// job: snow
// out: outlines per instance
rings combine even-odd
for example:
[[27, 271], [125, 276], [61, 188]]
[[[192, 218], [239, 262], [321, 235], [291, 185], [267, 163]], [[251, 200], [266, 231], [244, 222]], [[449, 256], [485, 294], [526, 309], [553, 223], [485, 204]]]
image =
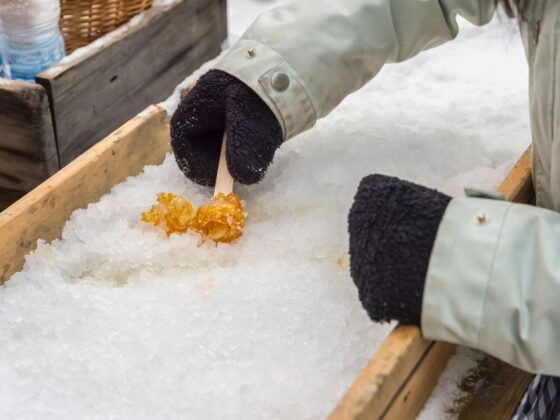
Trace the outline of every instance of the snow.
[[190, 75], [174, 89], [172, 95], [164, 101], [158, 104], [161, 107], [166, 110], [167, 114], [171, 116], [179, 104], [181, 97], [182, 93], [188, 88], [202, 75], [212, 68], [217, 61], [228, 51], [224, 50], [222, 53], [213, 59], [203, 64], [200, 68], [196, 70]]
[[[189, 235], [169, 237], [139, 221], [139, 213], [149, 207], [158, 191], [169, 191], [184, 195], [198, 204], [209, 199], [211, 191], [186, 181], [169, 156], [162, 165], [147, 167], [144, 173], [119, 185], [97, 203], [75, 213], [65, 227], [61, 240], [41, 244], [27, 259], [25, 267], [0, 289], [0, 417], [24, 419], [75, 418], [152, 419], [175, 418], [325, 418], [393, 326], [372, 324], [361, 307], [346, 265], [338, 266], [337, 259], [347, 260], [346, 216], [360, 178], [374, 172], [395, 175], [457, 195], [465, 185], [493, 189], [530, 141], [526, 64], [520, 41], [508, 24], [495, 21], [483, 28], [475, 28], [462, 21], [459, 39], [399, 65], [389, 65], [363, 89], [347, 98], [333, 113], [310, 130], [282, 146], [263, 183], [250, 187], [237, 186], [236, 191], [247, 203], [247, 233], [235, 246], [196, 246], [197, 238]], [[460, 395], [456, 382], [476, 364], [476, 353], [463, 350], [453, 359], [421, 419], [443, 419], [453, 397]], [[247, 15], [274, 4], [245, 0], [229, 1], [230, 16]], [[179, 89], [165, 107], [171, 113], [177, 103]], [[243, 33], [241, 26], [231, 25], [232, 35]]]
[[0, 293], [0, 375], [4, 378], [1, 393], [5, 418], [36, 418], [52, 409], [53, 417], [76, 418], [206, 418], [240, 417], [249, 418], [323, 418], [354, 379], [391, 327], [373, 327], [359, 304], [347, 268], [338, 267], [337, 258], [346, 258], [345, 215], [350, 196], [338, 181], [314, 184], [320, 194], [303, 202], [295, 181], [307, 174], [319, 181], [324, 172], [317, 166], [309, 172], [312, 157], [293, 152], [281, 155], [269, 181], [254, 190], [239, 188], [250, 212], [246, 237], [234, 246], [196, 246], [196, 236], [173, 236], [169, 239], [138, 220], [140, 212], [148, 207], [159, 190], [171, 190], [193, 199], [198, 204], [209, 199], [209, 191], [186, 182], [170, 156], [161, 167], [147, 168], [144, 174], [121, 185], [98, 203], [74, 213], [61, 238], [50, 246], [43, 244], [28, 259], [24, 272], [14, 275]]
[[464, 393], [458, 386], [462, 379], [475, 372], [477, 365], [484, 357], [484, 353], [463, 347], [458, 347], [456, 353], [449, 363], [423, 410], [417, 418], [417, 420], [449, 420], [457, 417], [457, 413], [454, 410], [454, 402], [461, 399]]

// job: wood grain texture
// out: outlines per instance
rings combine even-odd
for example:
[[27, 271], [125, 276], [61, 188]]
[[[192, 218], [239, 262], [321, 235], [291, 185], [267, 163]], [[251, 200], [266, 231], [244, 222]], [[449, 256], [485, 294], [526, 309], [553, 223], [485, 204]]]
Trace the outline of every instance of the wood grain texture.
[[463, 379], [460, 388], [466, 393], [456, 403], [453, 411], [460, 420], [510, 420], [534, 375], [532, 375], [502, 362], [490, 356], [486, 356], [476, 370]]
[[0, 85], [0, 187], [25, 191], [31, 190], [41, 182], [59, 169], [59, 164], [52, 123], [46, 91], [39, 84], [11, 81]]
[[521, 203], [531, 203], [534, 199], [535, 194], [533, 185], [531, 165], [532, 159], [532, 149], [530, 146], [516, 163], [498, 189], [509, 201]]
[[59, 150], [60, 162], [63, 166], [150, 104], [163, 100], [171, 94], [175, 86], [204, 62], [216, 56], [220, 51], [227, 29], [224, 19], [225, 0], [185, 0], [169, 6], [155, 6], [144, 13], [136, 25], [111, 37], [102, 48], [92, 50], [71, 61], [56, 66], [38, 76], [37, 81], [49, 91], [54, 117], [56, 138]]
[[139, 173], [145, 165], [160, 163], [169, 149], [168, 116], [162, 109], [152, 106], [147, 112], [134, 118], [35, 189], [0, 214], [0, 284], [8, 280], [11, 275], [22, 268], [26, 254], [35, 249], [38, 238], [49, 241], [59, 237], [65, 223], [75, 209], [84, 208], [90, 203], [95, 202], [115, 185], [123, 181], [128, 177]]
[[417, 397], [416, 393], [410, 398], [411, 389], [406, 387], [419, 369], [422, 375], [427, 372], [421, 369], [427, 357], [432, 353], [445, 353], [446, 346], [451, 348], [451, 354], [453, 350], [451, 345], [440, 343], [440, 352], [433, 352], [433, 347], [437, 344], [421, 338], [419, 328], [412, 326], [399, 325], [388, 336], [337, 407], [330, 416], [330, 420], [347, 419], [372, 419], [385, 418], [389, 412], [393, 416], [397, 413], [404, 411], [395, 406], [400, 404], [404, 407], [416, 401]]
[[[403, 419], [414, 418], [423, 407], [455, 350], [455, 345], [441, 342], [434, 343], [422, 339], [419, 328], [399, 325], [389, 335], [330, 416], [330, 420], [367, 419]], [[533, 196], [531, 172], [531, 153], [529, 148], [512, 169], [499, 188], [509, 201], [520, 202], [529, 202]]]
[[404, 385], [402, 389], [396, 395], [382, 418], [393, 420], [411, 419], [415, 418], [419, 411], [418, 401], [426, 401], [430, 396], [447, 364], [441, 361], [449, 360], [455, 352], [455, 346], [448, 343], [438, 342], [431, 342], [429, 349], [416, 367], [409, 375], [409, 379]]

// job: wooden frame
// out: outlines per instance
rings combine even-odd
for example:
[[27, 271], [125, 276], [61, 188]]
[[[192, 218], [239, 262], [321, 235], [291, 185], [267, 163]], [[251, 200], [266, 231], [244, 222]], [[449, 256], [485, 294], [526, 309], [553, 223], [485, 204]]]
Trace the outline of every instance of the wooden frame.
[[0, 214], [0, 285], [4, 282], [15, 272], [22, 268], [26, 254], [35, 249], [38, 238], [50, 241], [60, 236], [64, 224], [75, 209], [84, 208], [90, 203], [96, 201], [115, 185], [123, 181], [128, 177], [139, 173], [146, 165], [160, 163], [169, 149], [168, 118], [164, 110], [151, 106], [145, 116], [137, 116], [86, 152], [63, 169], [9, 207]]
[[[140, 172], [145, 165], [160, 163], [169, 149], [168, 117], [161, 108], [154, 106], [128, 122], [55, 175], [0, 214], [0, 284], [9, 279], [11, 275], [22, 268], [26, 254], [34, 249], [38, 239], [52, 240], [60, 236], [63, 226], [75, 209], [82, 208], [97, 200], [115, 185]], [[331, 415], [330, 419], [411, 419], [419, 412], [430, 395], [456, 346], [446, 343], [422, 340], [418, 327], [397, 326], [384, 342]], [[531, 159], [529, 149], [517, 163], [499, 189], [510, 201], [527, 202], [532, 200]], [[529, 377], [515, 374], [519, 384], [514, 393], [509, 393], [507, 397], [509, 402], [501, 409], [513, 411], [512, 405], [517, 403]], [[480, 391], [474, 390], [471, 399], [463, 403], [472, 412], [480, 412]], [[496, 361], [498, 368], [482, 374], [485, 378], [495, 377], [505, 365]], [[494, 398], [502, 398], [500, 392]]]
[[135, 22], [106, 35], [81, 53], [72, 55], [36, 77], [37, 83], [17, 82], [0, 83], [0, 188], [29, 191], [149, 105], [166, 99], [177, 85], [202, 64], [220, 53], [222, 42], [227, 38], [226, 0], [182, 0], [171, 4], [155, 6], [135, 18]]
[[0, 85], [0, 187], [29, 191], [36, 186], [60, 168], [58, 157], [47, 92], [41, 85], [13, 81]]

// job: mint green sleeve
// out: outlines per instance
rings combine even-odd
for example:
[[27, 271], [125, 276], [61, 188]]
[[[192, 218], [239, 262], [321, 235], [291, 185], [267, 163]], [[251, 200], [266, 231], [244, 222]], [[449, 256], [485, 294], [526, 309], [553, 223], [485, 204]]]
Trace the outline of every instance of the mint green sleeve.
[[360, 88], [377, 74], [385, 63], [402, 61], [422, 51], [453, 39], [458, 31], [456, 16], [460, 15], [479, 26], [491, 20], [496, 8], [494, 0], [295, 0], [262, 14], [222, 59], [217, 63], [216, 67], [236, 77], [252, 88], [269, 106], [279, 121], [286, 140], [313, 126], [318, 118], [324, 117], [338, 105], [346, 96]]
[[451, 201], [438, 231], [428, 270], [423, 299], [421, 324], [423, 335], [429, 339], [446, 341], [477, 348], [527, 371], [560, 376], [560, 217], [560, 213], [531, 206], [485, 199], [457, 198]]

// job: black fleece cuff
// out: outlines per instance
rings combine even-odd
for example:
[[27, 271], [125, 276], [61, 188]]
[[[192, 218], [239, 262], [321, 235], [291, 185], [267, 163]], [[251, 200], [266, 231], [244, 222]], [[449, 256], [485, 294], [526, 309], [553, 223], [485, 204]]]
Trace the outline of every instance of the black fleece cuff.
[[437, 191], [392, 177], [380, 175], [370, 175], [361, 181], [349, 214], [350, 254], [351, 275], [359, 291], [359, 297], [370, 318], [375, 321], [384, 321], [395, 320], [409, 324], [420, 325], [422, 298], [426, 275], [431, 253], [439, 225], [451, 198]]
[[220, 70], [211, 70], [200, 78], [194, 87], [181, 101], [171, 120], [171, 145], [179, 167], [189, 179], [203, 185], [214, 185], [223, 135], [226, 128], [228, 137], [226, 158], [230, 172], [237, 181], [246, 184], [252, 184], [261, 180], [272, 160], [275, 152], [282, 142], [282, 130], [274, 114], [255, 92], [236, 78]]

